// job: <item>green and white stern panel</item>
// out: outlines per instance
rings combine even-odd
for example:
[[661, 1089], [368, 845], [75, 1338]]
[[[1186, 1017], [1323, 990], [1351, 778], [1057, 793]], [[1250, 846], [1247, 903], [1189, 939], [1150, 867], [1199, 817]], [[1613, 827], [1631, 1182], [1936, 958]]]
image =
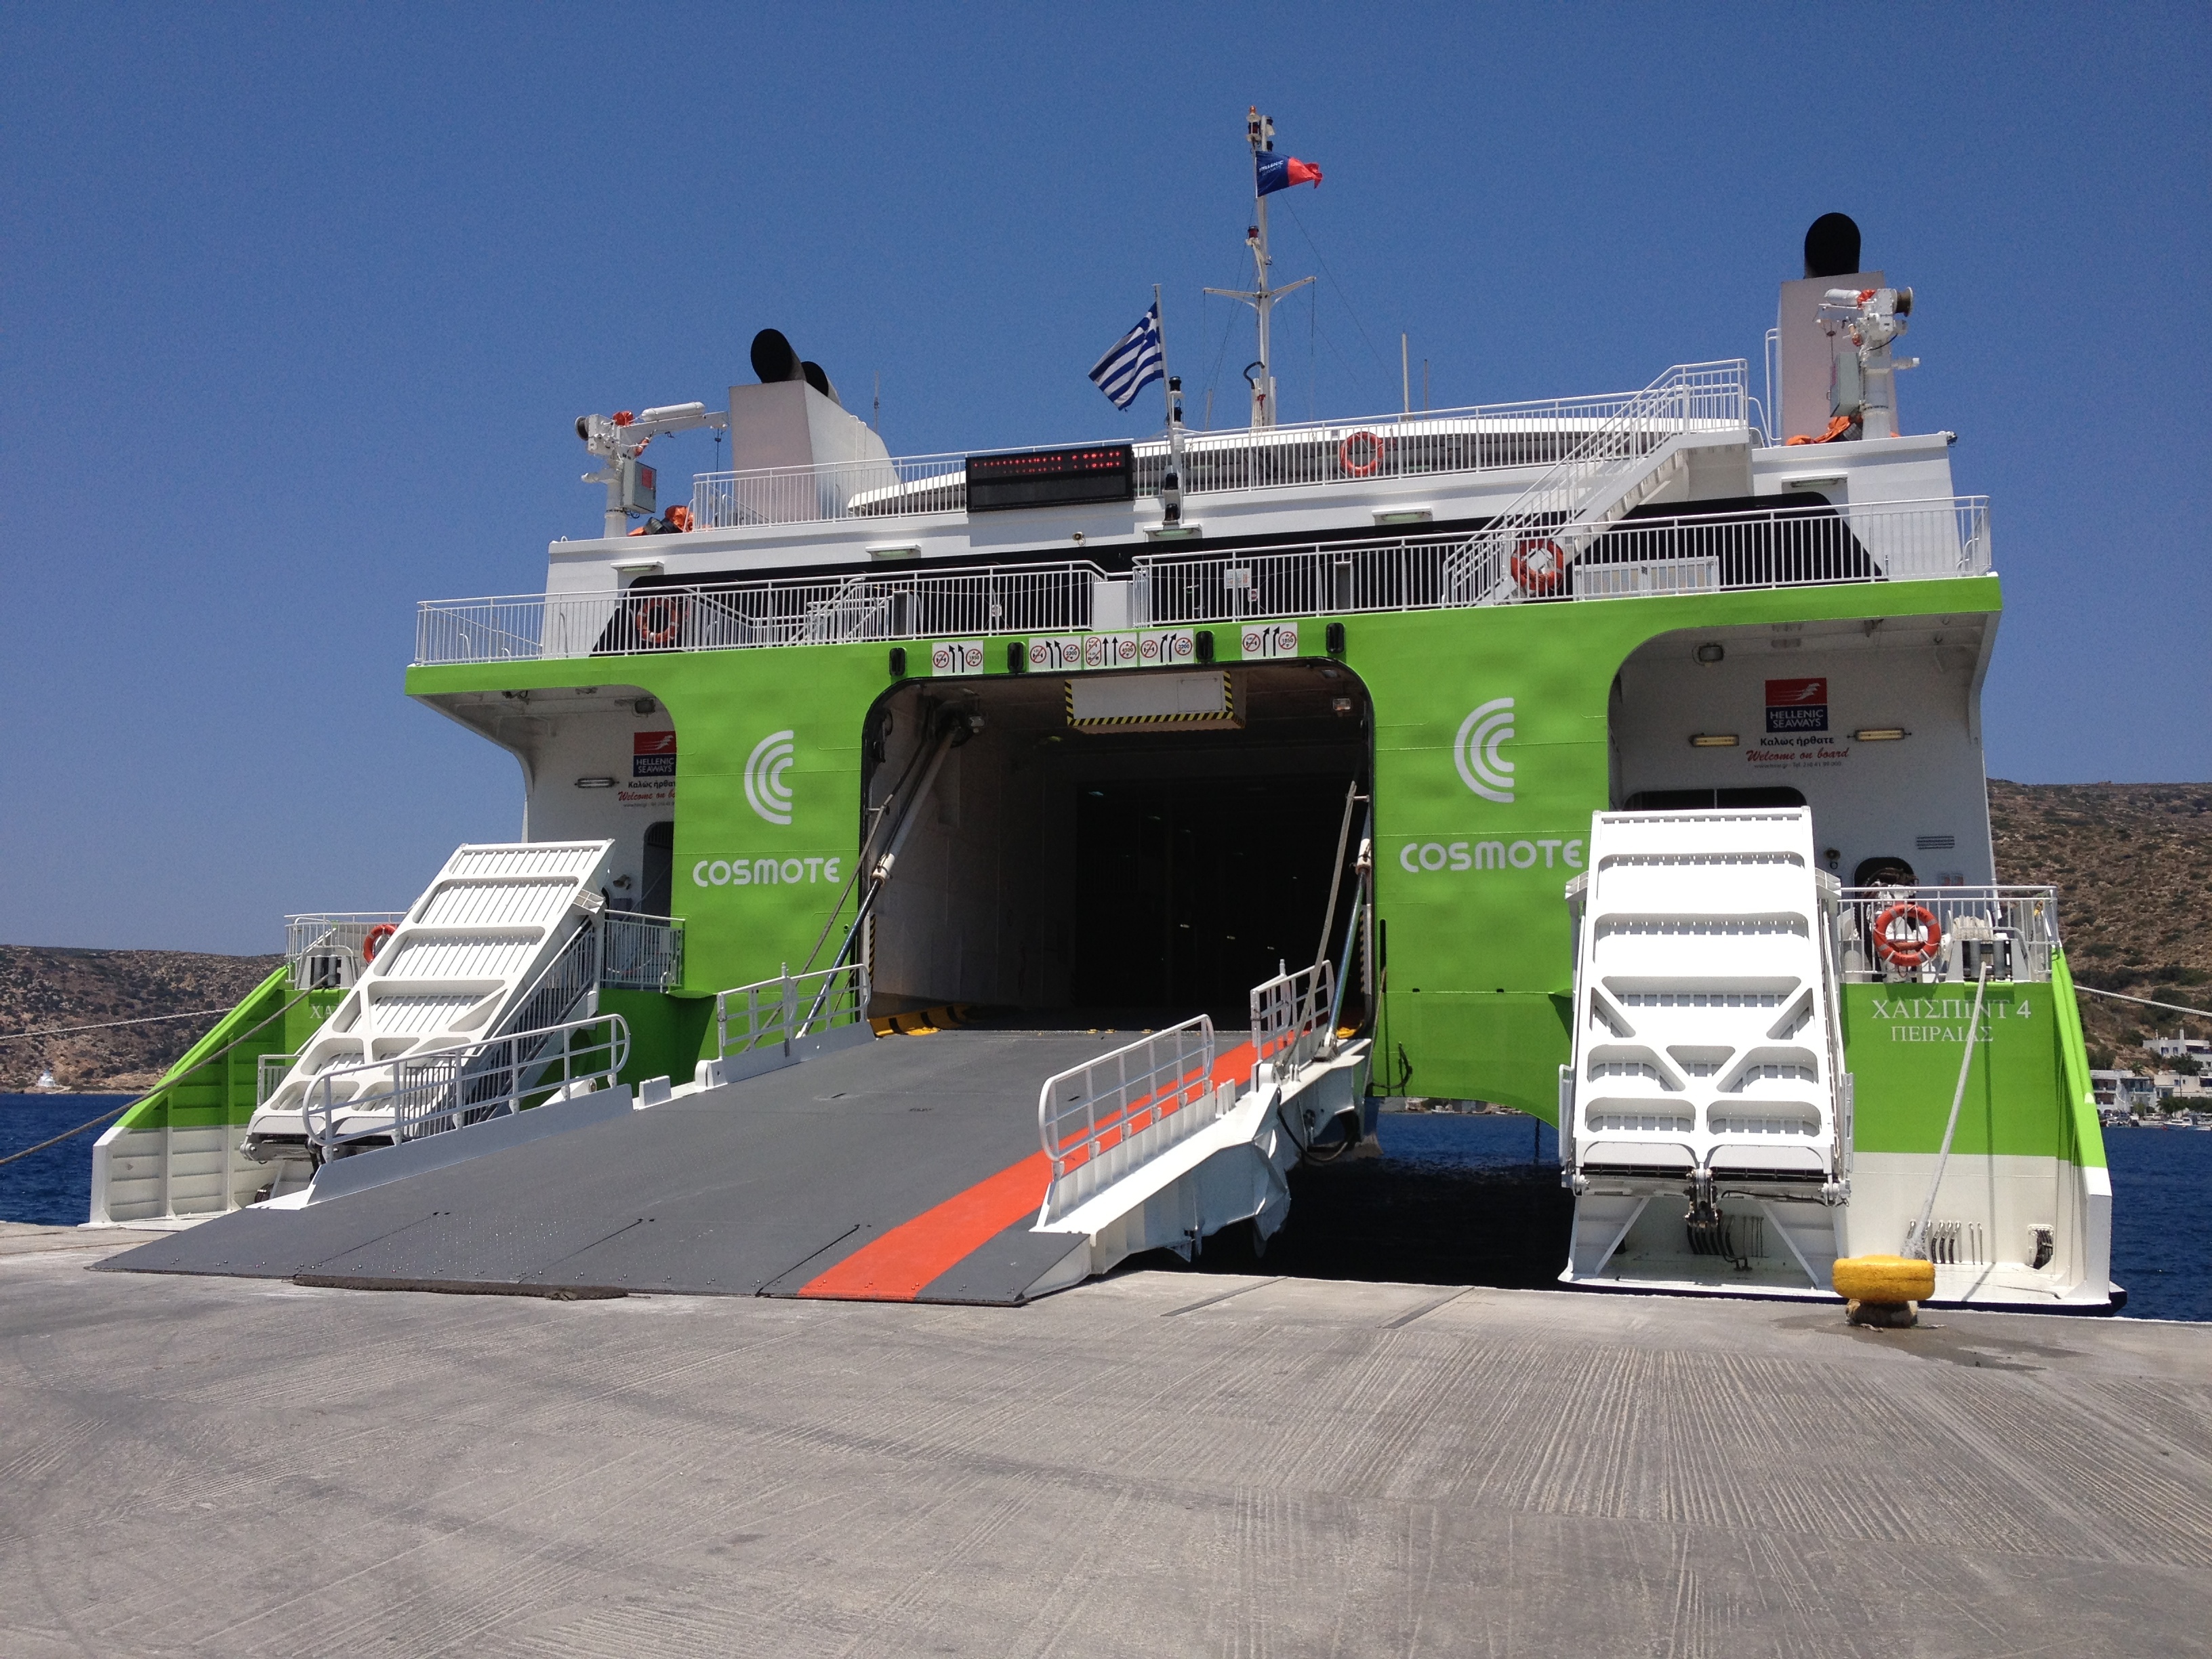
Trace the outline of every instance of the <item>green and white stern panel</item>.
[[1816, 866], [1808, 814], [1784, 811], [1595, 814], [1588, 872], [1568, 889], [1577, 933], [1572, 1063], [1561, 1070], [1562, 1176], [1577, 1196], [1571, 1259], [1562, 1281], [1601, 1289], [1826, 1297], [1838, 1255], [1924, 1251], [1936, 1266], [1938, 1302], [2031, 1308], [2108, 1308], [2112, 1195], [2050, 890], [1986, 887], [1843, 889]]

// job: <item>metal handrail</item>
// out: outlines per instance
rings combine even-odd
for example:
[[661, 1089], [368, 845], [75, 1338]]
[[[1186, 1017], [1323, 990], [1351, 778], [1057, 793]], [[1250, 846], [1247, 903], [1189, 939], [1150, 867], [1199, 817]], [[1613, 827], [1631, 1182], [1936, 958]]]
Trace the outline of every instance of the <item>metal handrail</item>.
[[[786, 968], [777, 977], [723, 991], [715, 999], [716, 1060], [721, 1060], [779, 1043], [787, 1057], [793, 1043], [805, 1037], [859, 1023], [866, 1018], [870, 985], [865, 963], [853, 962], [794, 976]], [[742, 1040], [732, 1046], [732, 1006], [743, 1013]]]
[[520, 1030], [550, 1028], [556, 1021], [567, 1018], [580, 1000], [595, 991], [600, 981], [599, 937], [589, 915], [580, 921], [574, 933], [520, 995], [513, 999], [497, 1027], [489, 1035], [501, 1037]]
[[[1129, 579], [1117, 581], [1089, 561], [954, 572], [758, 580], [575, 594], [514, 596], [421, 602], [416, 660], [421, 665], [879, 641], [930, 641], [1087, 633], [1108, 613], [1115, 629], [1188, 626], [1289, 617], [1461, 608], [1480, 601], [1486, 591], [1468, 575], [1467, 537], [1427, 536], [1223, 553], [1138, 555]], [[1992, 569], [1987, 498], [1972, 496], [1840, 507], [1802, 504], [1738, 513], [1615, 520], [1582, 546], [1555, 595], [1507, 594], [1505, 601], [1611, 599], [1656, 594], [1967, 578]], [[1121, 604], [1103, 613], [1097, 602], [1110, 592]]]
[[734, 649], [1076, 630], [1091, 626], [1094, 591], [1109, 579], [1088, 561], [931, 573], [848, 574], [794, 580], [772, 579], [569, 594], [532, 595], [422, 602], [418, 612], [416, 662], [422, 664], [586, 657], [595, 654]]
[[[2022, 983], [2048, 982], [2060, 941], [2056, 886], [1886, 886], [1842, 888], [1838, 902], [1835, 950], [1838, 975], [1844, 983], [1972, 983], [1986, 956], [1993, 981]], [[1932, 915], [1942, 935], [1934, 958], [1925, 965], [1901, 966], [1885, 961], [1875, 946], [1875, 925], [1899, 905], [1915, 907]], [[1889, 930], [1922, 926], [1911, 909], [1893, 917]]]
[[611, 988], [668, 992], [681, 984], [684, 969], [685, 932], [684, 919], [639, 913], [608, 911], [601, 917], [600, 986]]
[[[628, 1060], [630, 1043], [628, 1024], [620, 1015], [596, 1015], [542, 1028], [429, 1049], [398, 1059], [331, 1068], [313, 1080], [300, 1108], [309, 1145], [329, 1148], [386, 1136], [393, 1145], [520, 1110], [532, 1094], [566, 1094], [585, 1081], [596, 1087], [611, 1085]], [[337, 1100], [335, 1090], [349, 1079], [372, 1073], [391, 1074], [391, 1086], [369, 1094]], [[390, 1120], [340, 1133], [335, 1130], [338, 1115], [381, 1116], [388, 1111]], [[578, 1046], [574, 1035], [601, 1030], [605, 1035]], [[556, 1062], [561, 1071], [557, 1083], [549, 1076]], [[580, 1064], [596, 1053], [602, 1057], [596, 1064]]]
[[1557, 586], [1556, 573], [1538, 582], [1517, 568], [1514, 561], [1525, 539], [1540, 533], [1559, 559], [1572, 561], [1601, 528], [1596, 520], [1612, 516], [1625, 489], [1668, 441], [1686, 435], [1725, 407], [1730, 426], [1746, 426], [1747, 367], [1741, 359], [1733, 362], [1677, 367], [1622, 404], [1611, 418], [1582, 436], [1493, 521], [1460, 549], [1449, 586], [1470, 599], [1492, 602], [1517, 596], [1548, 597]]
[[368, 935], [378, 927], [396, 927], [408, 914], [404, 912], [320, 913], [286, 916], [286, 957], [289, 984], [295, 988], [344, 988], [356, 982], [366, 965], [362, 951]]
[[[1443, 473], [1555, 465], [1586, 447], [1590, 434], [1613, 429], [1626, 416], [1648, 405], [1655, 388], [1644, 390], [1183, 434], [1181, 488], [1187, 494], [1358, 483]], [[966, 453], [941, 453], [695, 474], [690, 509], [695, 528], [711, 529], [964, 511], [966, 505]], [[1747, 367], [1741, 359], [1673, 368], [1656, 385], [1674, 390], [1687, 416], [1705, 430], [1744, 428], [1748, 421]], [[1164, 434], [1133, 443], [1136, 495], [1157, 496], [1169, 464], [1170, 445]], [[1347, 449], [1354, 435], [1367, 441]]]
[[1109, 1181], [1126, 1172], [1126, 1159], [1109, 1157], [1117, 1150], [1130, 1149], [1139, 1134], [1170, 1146], [1215, 1120], [1221, 1097], [1213, 1079], [1217, 1038], [1211, 1017], [1200, 1015], [1048, 1079], [1040, 1089], [1037, 1119], [1041, 1146], [1052, 1167], [1044, 1215], [1054, 1219]]
[[1326, 961], [1291, 972], [1285, 972], [1253, 988], [1249, 994], [1252, 1037], [1255, 1050], [1255, 1066], [1267, 1066], [1276, 1081], [1291, 1081], [1322, 1052], [1333, 1031], [1336, 973], [1334, 964]]
[[[1964, 497], [1845, 508], [1801, 505], [1739, 513], [1618, 520], [1593, 538], [1566, 571], [1559, 599], [1608, 599], [1638, 595], [1965, 577], [1986, 574], [1990, 567], [1986, 497]], [[1143, 627], [1234, 623], [1304, 616], [1448, 609], [1474, 604], [1478, 588], [1466, 579], [1463, 538], [1431, 537], [1232, 553], [1143, 556], [1135, 558], [1132, 613]]]
[[257, 1110], [267, 1104], [300, 1056], [299, 1052], [289, 1054], [264, 1054], [258, 1058], [255, 1105]]

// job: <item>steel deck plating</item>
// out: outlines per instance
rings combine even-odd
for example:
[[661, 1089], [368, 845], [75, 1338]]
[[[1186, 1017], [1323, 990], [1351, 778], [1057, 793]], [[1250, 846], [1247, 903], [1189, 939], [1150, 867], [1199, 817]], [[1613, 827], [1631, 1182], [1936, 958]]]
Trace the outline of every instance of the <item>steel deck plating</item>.
[[1011, 1304], [1076, 1243], [1069, 1236], [1031, 1234], [1050, 1171], [1036, 1141], [1036, 1090], [1042, 1077], [1121, 1046], [1128, 1034], [947, 1031], [863, 1044], [779, 1071], [301, 1209], [252, 1208], [142, 1246], [102, 1265], [118, 1270], [308, 1279], [343, 1285], [580, 1291], [636, 1291]]

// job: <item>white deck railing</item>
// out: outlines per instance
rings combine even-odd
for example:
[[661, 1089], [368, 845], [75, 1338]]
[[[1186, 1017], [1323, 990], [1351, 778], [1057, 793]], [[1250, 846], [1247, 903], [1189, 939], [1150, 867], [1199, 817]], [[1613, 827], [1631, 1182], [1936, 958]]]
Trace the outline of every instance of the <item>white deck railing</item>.
[[1332, 1034], [1335, 973], [1334, 963], [1324, 963], [1282, 975], [1253, 988], [1249, 997], [1255, 1065], [1266, 1065], [1277, 1082], [1293, 1082], [1304, 1067], [1323, 1052]]
[[732, 1058], [776, 1044], [788, 1058], [793, 1042], [839, 1028], [859, 1024], [866, 1018], [870, 985], [864, 965], [853, 963], [794, 975], [787, 970], [776, 977], [720, 992], [715, 1001], [716, 1059]]
[[[1666, 431], [1748, 429], [1747, 368], [1741, 360], [1678, 367], [1644, 391], [1185, 434], [1182, 484], [1187, 494], [1304, 487], [1559, 464], [1594, 452], [1591, 434], [1629, 429], [1645, 439], [1668, 422]], [[690, 508], [695, 529], [726, 528], [965, 511], [965, 453], [945, 453], [844, 463], [704, 473], [695, 476]], [[1158, 495], [1170, 451], [1164, 434], [1135, 443], [1135, 489], [1139, 498]], [[1618, 446], [1597, 445], [1609, 457]]]
[[603, 988], [665, 992], [673, 989], [682, 982], [685, 936], [684, 919], [608, 910], [601, 918], [600, 984]]
[[285, 918], [287, 939], [285, 953], [292, 988], [349, 988], [366, 965], [362, 951], [369, 934], [379, 927], [392, 927], [405, 919], [405, 912], [330, 913], [289, 915]]
[[418, 613], [417, 664], [554, 659], [656, 651], [693, 651], [1079, 630], [1090, 626], [1094, 588], [1109, 579], [1097, 566], [1080, 562], [939, 574], [879, 573], [601, 592], [423, 602]]
[[[1986, 498], [1973, 497], [1835, 509], [1802, 506], [1735, 514], [1623, 520], [1602, 532], [1569, 567], [1558, 599], [1610, 599], [1636, 595], [1959, 577], [1988, 574], [1990, 565]], [[1468, 560], [1469, 539], [1461, 537], [1312, 546], [1281, 550], [1138, 557], [1132, 609], [1142, 625], [1164, 626], [1306, 616], [1470, 606], [1494, 594], [1497, 573]], [[1529, 596], [1514, 592], [1508, 602], [1529, 602]]]
[[1039, 1090], [1038, 1123], [1042, 1148], [1050, 1162], [1051, 1174], [1041, 1219], [1054, 1222], [1135, 1167], [1217, 1120], [1236, 1091], [1213, 1082], [1217, 1042], [1212, 1019], [1201, 1015], [1048, 1079]]
[[1952, 982], [1971, 987], [1986, 960], [1992, 981], [2047, 983], [2060, 942], [2055, 886], [1881, 886], [1842, 889], [1838, 903], [1836, 945], [1839, 975], [1845, 982], [1901, 984]]
[[814, 522], [893, 514], [964, 511], [966, 503], [964, 454], [945, 454], [699, 474], [695, 476], [690, 509], [695, 530]]
[[1401, 538], [1250, 551], [1139, 556], [1128, 577], [1115, 578], [1089, 562], [921, 574], [883, 573], [596, 592], [425, 601], [419, 607], [416, 663], [425, 665], [684, 651], [1075, 633], [1292, 617], [1758, 588], [1946, 579], [1987, 574], [1992, 568], [1986, 497], [1968, 497], [1859, 507], [1790, 506], [1746, 513], [1620, 520], [1597, 534], [1567, 567], [1560, 592], [1542, 598], [1498, 588], [1493, 572], [1469, 557], [1468, 537]]

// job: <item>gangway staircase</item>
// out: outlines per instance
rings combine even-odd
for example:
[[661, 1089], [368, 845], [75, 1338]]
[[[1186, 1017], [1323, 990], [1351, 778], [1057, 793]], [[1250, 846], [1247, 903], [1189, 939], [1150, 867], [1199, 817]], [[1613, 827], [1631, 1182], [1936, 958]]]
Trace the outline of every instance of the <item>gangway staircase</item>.
[[612, 841], [465, 845], [458, 848], [380, 949], [248, 1123], [246, 1155], [279, 1167], [276, 1194], [303, 1186], [325, 1153], [388, 1143], [397, 1136], [395, 1083], [408, 1061], [459, 1053], [520, 1033], [522, 1053], [511, 1042], [464, 1060], [438, 1082], [441, 1099], [422, 1103], [442, 1126], [489, 1066], [510, 1086], [518, 1072], [535, 1071], [551, 1032], [594, 1005], [598, 984], [595, 922], [605, 905], [600, 889], [609, 877]]
[[1725, 464], [1741, 484], [1722, 493], [1748, 495], [1750, 437], [1744, 365], [1740, 362], [1676, 366], [1583, 432], [1571, 437], [1563, 453], [1495, 520], [1454, 552], [1446, 567], [1447, 590], [1466, 604], [1491, 605], [1562, 595], [1574, 579], [1570, 570], [1613, 525], [1689, 478], [1693, 465]]
[[1560, 1076], [1562, 1176], [1577, 1197], [1567, 1283], [1826, 1296], [1850, 1188], [1851, 1081], [1843, 1072], [1834, 938], [1838, 886], [1815, 863], [1809, 811], [1790, 810], [1594, 815], [1587, 871], [1568, 887], [1577, 927], [1571, 1061]]

